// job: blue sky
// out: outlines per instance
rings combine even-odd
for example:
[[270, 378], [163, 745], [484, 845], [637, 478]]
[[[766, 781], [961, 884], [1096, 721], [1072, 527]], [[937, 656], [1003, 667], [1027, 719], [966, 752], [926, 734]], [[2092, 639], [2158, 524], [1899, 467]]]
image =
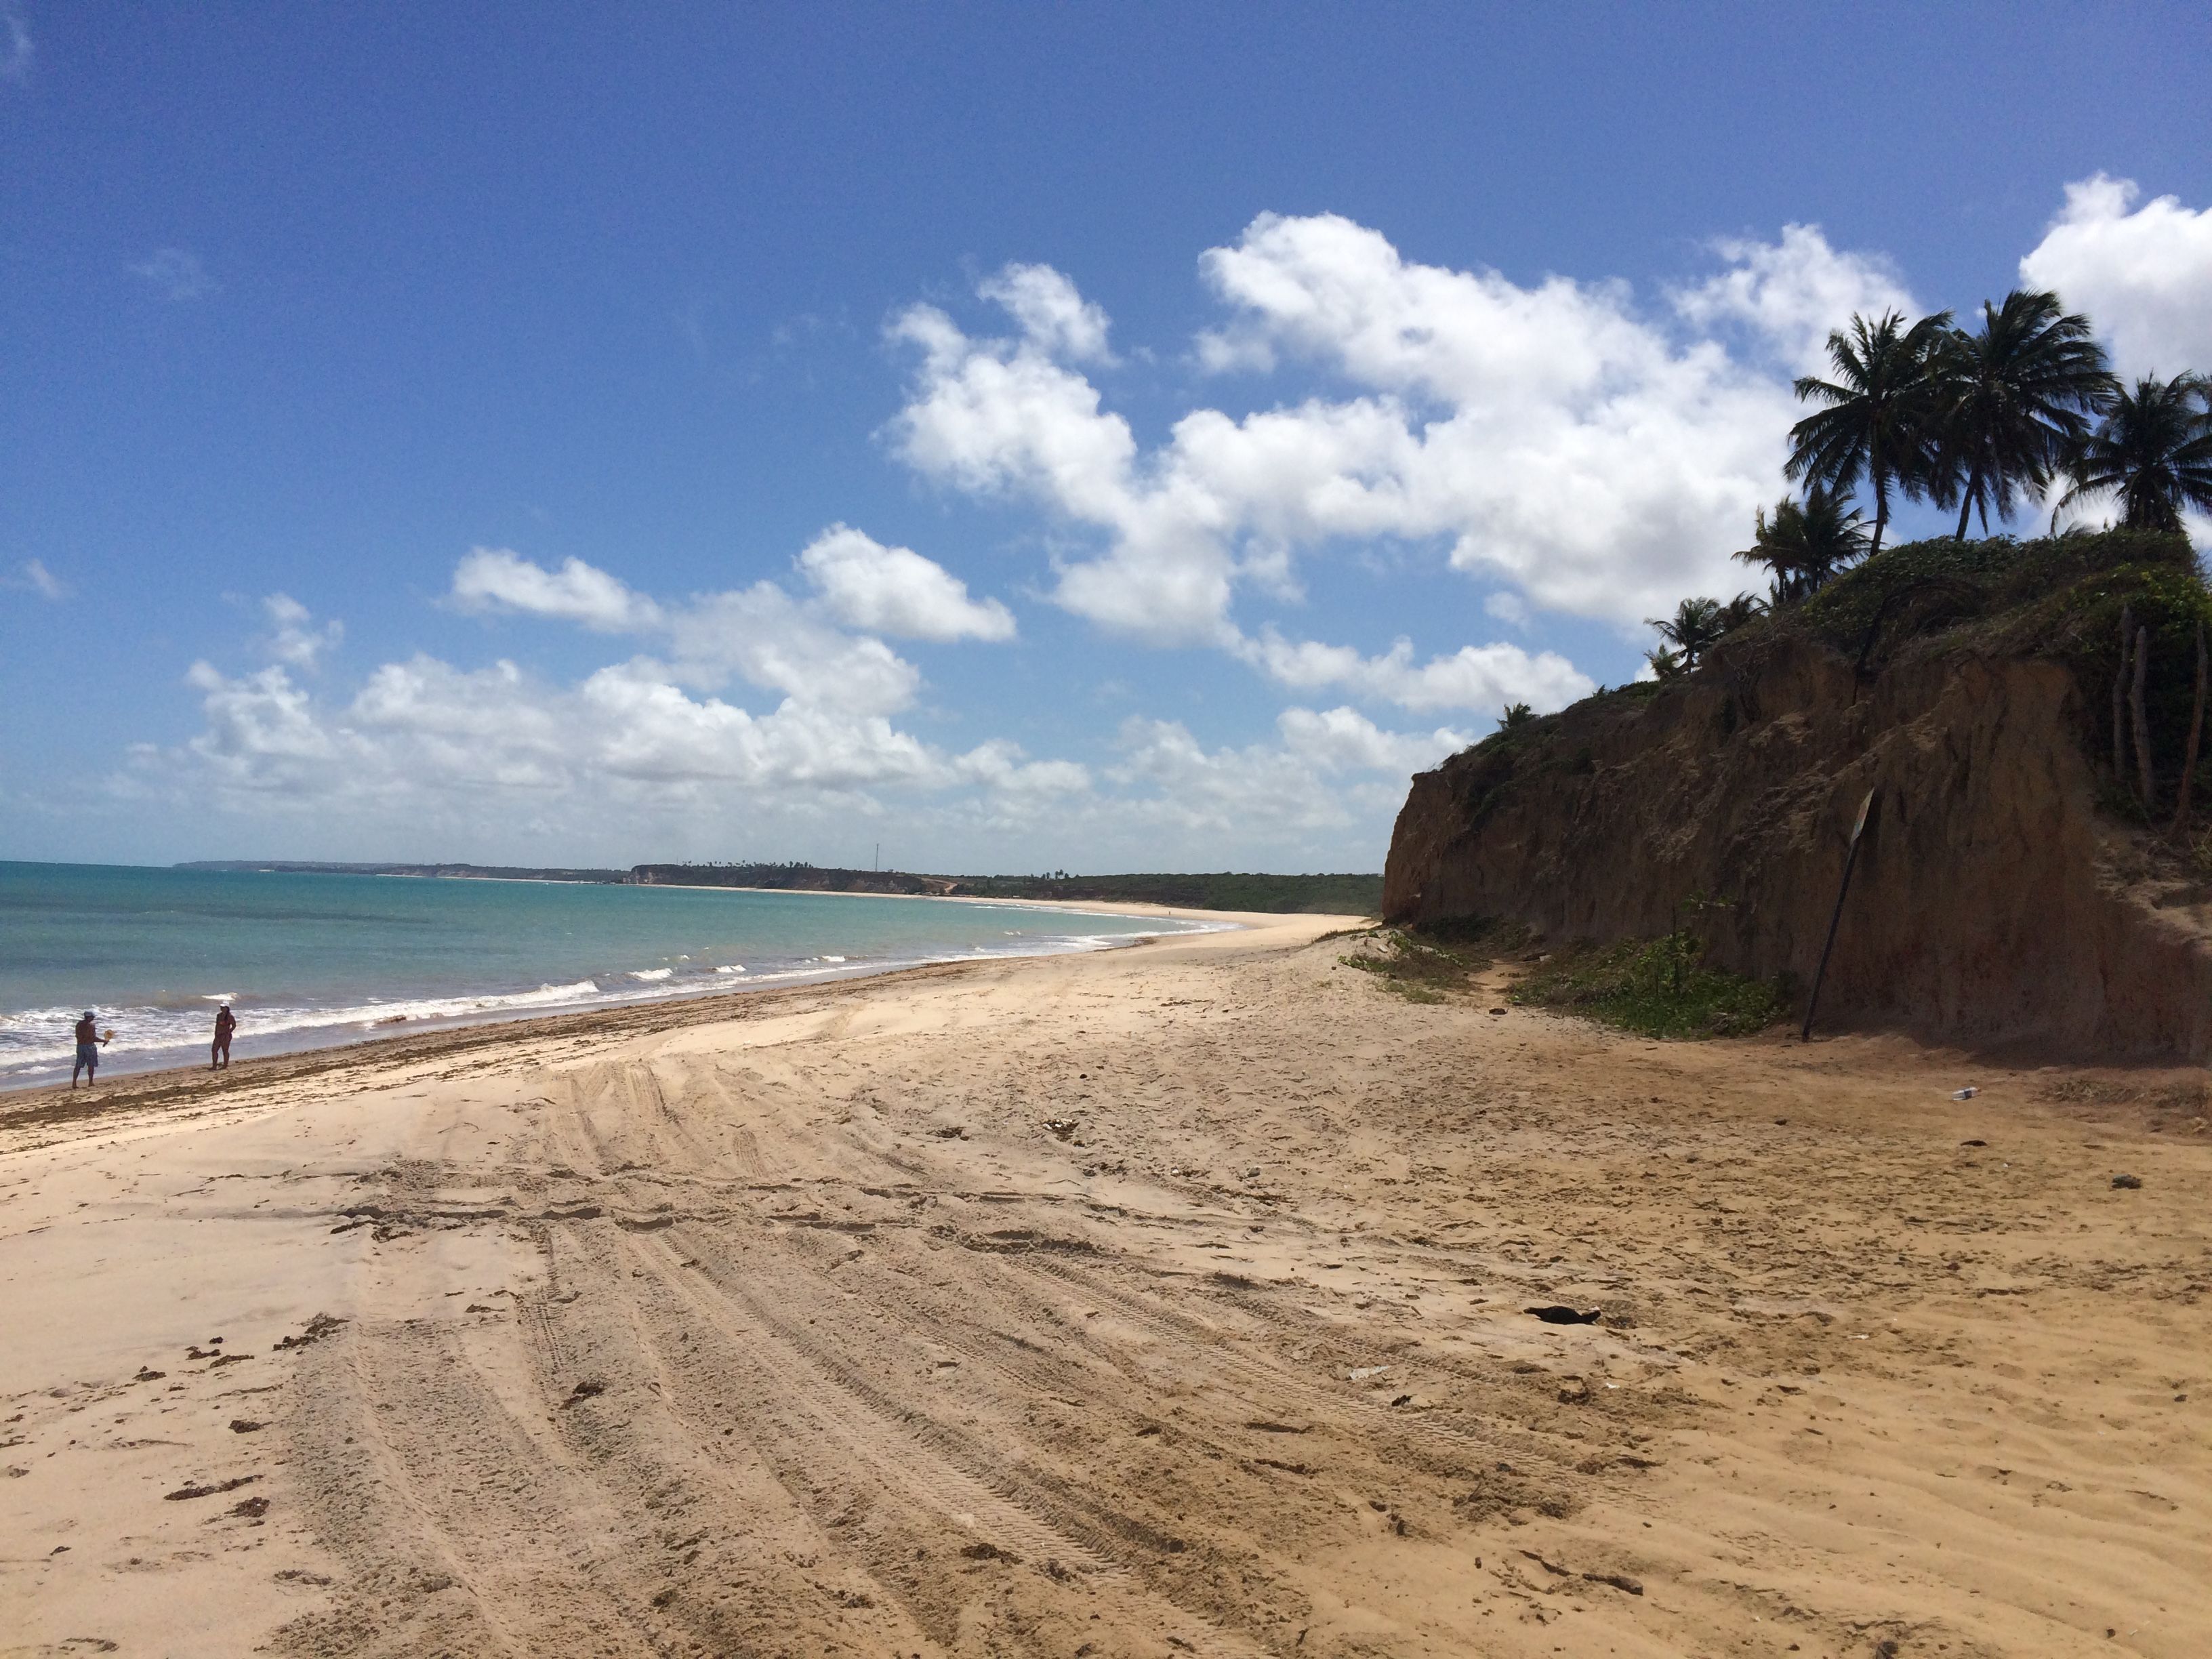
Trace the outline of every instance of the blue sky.
[[0, 1], [0, 856], [151, 861], [219, 855], [571, 861], [768, 857], [937, 869], [1378, 868], [1407, 775], [1488, 729], [1507, 696], [1548, 707], [1637, 672], [1652, 614], [1686, 592], [1735, 592], [1753, 505], [1778, 497], [1789, 378], [1855, 306], [1970, 307], [2031, 276], [2094, 315], [2128, 369], [2212, 368], [2212, 12], [2173, 7], [136, 7]]

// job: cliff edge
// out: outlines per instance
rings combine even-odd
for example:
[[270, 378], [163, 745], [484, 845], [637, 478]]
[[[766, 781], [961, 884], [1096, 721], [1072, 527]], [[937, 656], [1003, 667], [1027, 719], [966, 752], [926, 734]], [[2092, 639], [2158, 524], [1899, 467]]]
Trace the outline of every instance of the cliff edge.
[[[1803, 605], [1732, 634], [1689, 676], [1601, 693], [1558, 714], [1505, 730], [1415, 779], [1394, 835], [1383, 884], [1385, 918], [1417, 926], [1481, 917], [1512, 919], [1560, 941], [1696, 932], [1716, 964], [1759, 976], [1810, 984], [1833, 909], [1852, 822], [1869, 792], [1875, 794], [1820, 998], [1822, 1026], [1893, 1026], [1933, 1037], [1983, 1042], [2033, 1040], [2074, 1053], [2203, 1059], [2212, 1054], [2212, 892], [2190, 837], [2159, 835], [2174, 810], [2196, 693], [2195, 629], [2212, 611], [2185, 539], [2112, 533], [2038, 543], [1923, 543], [1887, 552]], [[2148, 645], [2144, 705], [2154, 788], [2149, 811], [2127, 792], [2140, 776], [2130, 751], [2112, 763], [2110, 708], [2124, 613]]]

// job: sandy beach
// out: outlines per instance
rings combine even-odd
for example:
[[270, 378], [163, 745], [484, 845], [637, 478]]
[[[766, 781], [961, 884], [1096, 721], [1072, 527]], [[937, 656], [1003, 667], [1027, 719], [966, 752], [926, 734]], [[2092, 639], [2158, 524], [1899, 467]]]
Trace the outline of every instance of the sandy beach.
[[[2212, 1640], [2212, 1163], [2203, 1072], [2041, 1068], [1877, 1037], [1662, 1045], [1480, 996], [1423, 1006], [1340, 964], [1341, 918], [1243, 917], [1248, 927], [1096, 954], [954, 965], [857, 981], [441, 1033], [0, 1100], [0, 1655], [2198, 1655]], [[1548, 1324], [1524, 1309], [1597, 1310], [1596, 1323]]]

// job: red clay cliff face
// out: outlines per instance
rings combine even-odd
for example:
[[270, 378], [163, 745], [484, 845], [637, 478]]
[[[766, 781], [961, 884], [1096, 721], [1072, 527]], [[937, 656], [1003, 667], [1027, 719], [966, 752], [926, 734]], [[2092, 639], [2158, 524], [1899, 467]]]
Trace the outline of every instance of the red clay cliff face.
[[1534, 735], [1468, 751], [1417, 777], [1397, 823], [1385, 872], [1384, 915], [1400, 923], [1504, 916], [1559, 939], [1658, 935], [1674, 927], [1677, 902], [1699, 891], [1729, 905], [1682, 915], [1723, 967], [1809, 984], [1834, 904], [1850, 824], [1867, 792], [1878, 791], [1821, 995], [1822, 1025], [1893, 1026], [1940, 1038], [2034, 1041], [2081, 1053], [2203, 1058], [2212, 1047], [2212, 907], [2185, 883], [2155, 884], [2134, 839], [2099, 823], [2094, 775], [2073, 738], [2083, 714], [2068, 671], [2051, 662], [1951, 654], [1898, 663], [1855, 692], [1852, 664], [1819, 643], [1788, 637], [1717, 655], [1694, 678], [1644, 697], [1603, 697], [1570, 710]]

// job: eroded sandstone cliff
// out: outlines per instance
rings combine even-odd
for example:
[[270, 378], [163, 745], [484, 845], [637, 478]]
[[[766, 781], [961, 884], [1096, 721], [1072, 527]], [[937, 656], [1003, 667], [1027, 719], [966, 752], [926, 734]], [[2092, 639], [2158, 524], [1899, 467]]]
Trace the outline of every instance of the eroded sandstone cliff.
[[1810, 981], [1834, 904], [1851, 822], [1868, 792], [1878, 792], [1820, 999], [1823, 1025], [1883, 1025], [1969, 1041], [2036, 1040], [2075, 1052], [2205, 1057], [2212, 1048], [2212, 896], [2144, 832], [2099, 811], [2110, 766], [2084, 751], [2103, 708], [2085, 699], [2081, 666], [2061, 659], [1957, 646], [1907, 650], [1875, 669], [1807, 630], [1761, 627], [1683, 681], [1600, 695], [1534, 726], [1500, 735], [1417, 777], [1397, 824], [1385, 874], [1384, 915], [1401, 923], [1503, 916], [1560, 940], [1655, 935], [1686, 925], [1709, 941], [1711, 960], [1741, 972]]

